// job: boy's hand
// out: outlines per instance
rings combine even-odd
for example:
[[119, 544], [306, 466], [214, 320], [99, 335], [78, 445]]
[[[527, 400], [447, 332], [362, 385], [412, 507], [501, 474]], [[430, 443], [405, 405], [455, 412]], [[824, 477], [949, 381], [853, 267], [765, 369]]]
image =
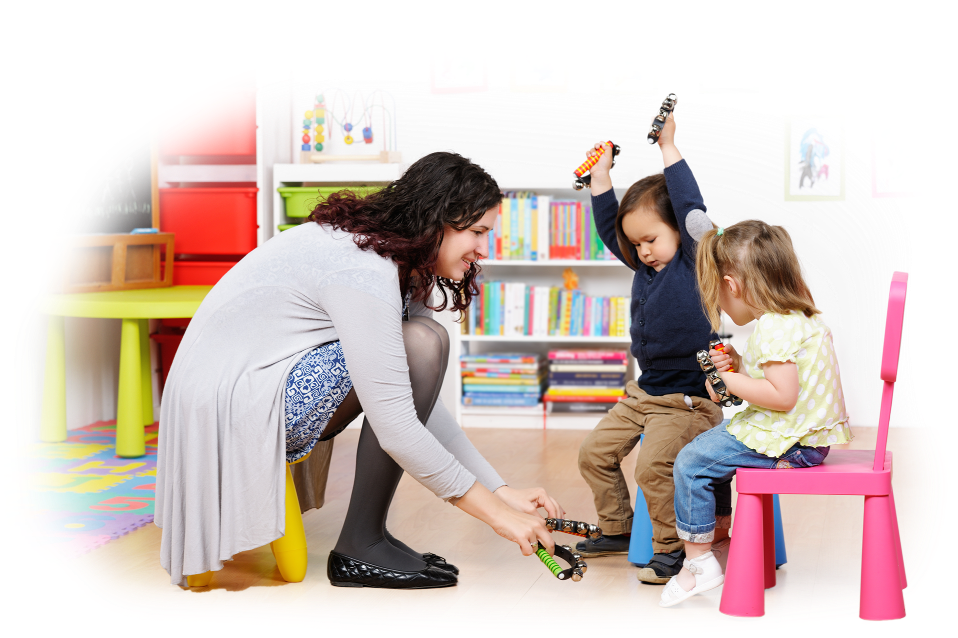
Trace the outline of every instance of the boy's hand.
[[657, 142], [663, 154], [664, 164], [666, 168], [682, 160], [682, 157], [674, 143], [675, 129], [675, 120], [671, 112], [666, 119]]
[[712, 385], [707, 379], [705, 385], [710, 398], [713, 402], [718, 403], [720, 400], [719, 396], [712, 390]]
[[595, 144], [594, 148], [587, 152], [587, 157], [591, 157], [597, 154], [598, 149], [604, 149], [604, 153], [599, 158], [597, 162], [589, 171], [591, 178], [590, 190], [593, 196], [597, 196], [612, 189], [612, 185], [610, 175], [610, 171], [613, 160], [613, 150], [611, 144], [600, 142]]
[[674, 145], [675, 127], [676, 129], [674, 118], [672, 113], [669, 113], [661, 131], [657, 142], [660, 147], [663, 147], [669, 145]]
[[589, 170], [594, 180], [598, 176], [608, 176], [610, 170], [612, 165], [613, 157], [613, 150], [611, 144], [599, 142], [595, 144], [594, 148], [587, 152], [587, 158], [596, 155], [599, 149], [604, 149], [604, 153], [599, 158], [597, 163]]

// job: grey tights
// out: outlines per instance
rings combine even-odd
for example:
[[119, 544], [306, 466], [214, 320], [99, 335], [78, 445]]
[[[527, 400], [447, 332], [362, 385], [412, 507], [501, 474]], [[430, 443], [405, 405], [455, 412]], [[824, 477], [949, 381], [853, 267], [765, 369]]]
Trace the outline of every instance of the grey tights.
[[[402, 468], [381, 448], [368, 420], [364, 419], [358, 444], [355, 477], [347, 513], [335, 551], [353, 558], [387, 568], [402, 571], [422, 571], [426, 566], [421, 554], [392, 537], [386, 529], [386, 520], [389, 508], [403, 472]], [[403, 324], [403, 333], [415, 408], [420, 422], [426, 422], [438, 398], [449, 355], [449, 338], [446, 330], [430, 318], [415, 316]], [[354, 390], [351, 390], [328, 424], [326, 430], [332, 434], [356, 418], [363, 411]]]

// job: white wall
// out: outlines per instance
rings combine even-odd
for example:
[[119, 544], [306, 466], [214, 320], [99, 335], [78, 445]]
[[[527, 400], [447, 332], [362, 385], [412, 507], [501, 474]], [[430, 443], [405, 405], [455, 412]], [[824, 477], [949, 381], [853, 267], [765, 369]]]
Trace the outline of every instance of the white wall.
[[[655, 65], [639, 65], [644, 76], [658, 78], [659, 97], [598, 95], [598, 74], [616, 63], [582, 58], [553, 58], [556, 69], [570, 68], [569, 94], [515, 93], [508, 89], [509, 60], [523, 61], [524, 53], [456, 51], [478, 60], [489, 59], [489, 92], [442, 95], [430, 94], [427, 74], [429, 54], [442, 55], [442, 49], [372, 45], [282, 61], [257, 69], [261, 191], [272, 185], [272, 164], [290, 162], [290, 144], [317, 88], [340, 87], [351, 97], [358, 88], [365, 95], [380, 87], [396, 98], [397, 139], [404, 166], [435, 150], [454, 150], [486, 168], [504, 189], [570, 188], [572, 173], [593, 141], [612, 139], [624, 148], [612, 175], [619, 192], [640, 177], [661, 170], [661, 154], [644, 140], [650, 118], [667, 92], [678, 94], [676, 144], [694, 171], [713, 221], [724, 226], [755, 216], [786, 227], [791, 234], [816, 300], [835, 336], [852, 424], [875, 425], [881, 386], [878, 377], [885, 304], [893, 270], [910, 272], [906, 333], [891, 425], [943, 425], [932, 397], [927, 355], [929, 298], [937, 248], [937, 214], [931, 196], [909, 199], [874, 199], [870, 195], [869, 136], [892, 126], [859, 100], [838, 88], [797, 76], [735, 76]], [[846, 194], [843, 202], [784, 202], [784, 114], [843, 114], [846, 134]], [[68, 323], [67, 338], [80, 329], [89, 340], [67, 349], [68, 427], [115, 417], [115, 374], [118, 328], [92, 320]], [[42, 327], [22, 314], [36, 289], [36, 282], [8, 319], [4, 333], [5, 373], [13, 369], [13, 342], [21, 316], [29, 330], [19, 338], [27, 344], [18, 355], [42, 363], [43, 339], [32, 331]], [[700, 80], [708, 87], [760, 87], [759, 94], [698, 94]], [[329, 150], [337, 154], [370, 152], [365, 144], [343, 145], [341, 136], [330, 134]], [[35, 402], [21, 397], [17, 420], [26, 419], [25, 431], [35, 431]], [[261, 219], [272, 220], [272, 197], [261, 192]], [[375, 150], [381, 149], [382, 117], [377, 109], [374, 120]], [[11, 410], [4, 409], [4, 441], [12, 427]], [[292, 127], [290, 121], [290, 69], [294, 73]], [[104, 356], [79, 362], [76, 356], [92, 357], [91, 348]], [[28, 395], [36, 378], [19, 388]], [[9, 383], [7, 404], [12, 406], [13, 384]]]
[[[586, 101], [578, 84], [570, 80], [567, 89], [538, 93], [515, 90], [509, 75], [490, 77], [487, 91], [471, 93], [433, 94], [428, 73], [393, 82], [338, 85], [348, 94], [381, 88], [393, 94], [398, 104], [399, 144], [405, 165], [434, 150], [453, 150], [471, 158], [490, 171], [504, 189], [568, 188], [573, 170], [592, 142], [611, 138], [624, 148], [613, 172], [614, 183], [624, 187], [643, 176], [662, 170], [661, 153], [644, 141], [648, 123], [667, 91], [679, 95], [677, 145], [695, 172], [713, 220], [723, 227], [750, 217], [785, 226], [792, 236], [817, 303], [833, 330], [842, 365], [845, 393], [854, 424], [876, 425], [881, 385], [878, 377], [887, 293], [892, 273], [897, 269], [912, 273], [898, 404], [920, 403], [920, 372], [935, 364], [923, 353], [943, 344], [934, 335], [947, 333], [947, 321], [930, 319], [947, 279], [928, 265], [928, 245], [942, 216], [919, 197], [872, 197], [872, 145], [900, 125], [903, 111], [887, 107], [884, 113], [856, 104], [837, 104], [825, 109], [826, 100], [793, 103], [783, 92], [679, 85], [647, 90], [591, 89]], [[845, 200], [805, 202], [784, 201], [786, 127], [791, 119], [821, 113], [840, 116], [844, 123]], [[290, 95], [289, 81], [269, 76], [261, 80], [266, 90]], [[317, 71], [315, 82], [300, 76], [292, 86], [318, 92], [325, 88]], [[895, 426], [918, 425], [918, 412], [896, 413]], [[751, 329], [733, 329], [739, 347]]]

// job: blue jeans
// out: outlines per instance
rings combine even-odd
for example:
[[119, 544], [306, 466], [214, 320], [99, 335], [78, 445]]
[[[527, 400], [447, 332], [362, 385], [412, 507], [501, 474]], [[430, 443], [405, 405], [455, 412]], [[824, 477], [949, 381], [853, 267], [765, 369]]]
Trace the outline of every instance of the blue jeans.
[[723, 423], [699, 435], [683, 448], [676, 458], [673, 473], [675, 488], [675, 507], [677, 534], [684, 541], [696, 543], [707, 543], [713, 540], [717, 516], [730, 516], [732, 512], [731, 503], [731, 481], [738, 468], [784, 469], [798, 467], [812, 467], [821, 464], [829, 452], [829, 447], [809, 447], [796, 444], [778, 458], [770, 457], [750, 449], [729, 433]]

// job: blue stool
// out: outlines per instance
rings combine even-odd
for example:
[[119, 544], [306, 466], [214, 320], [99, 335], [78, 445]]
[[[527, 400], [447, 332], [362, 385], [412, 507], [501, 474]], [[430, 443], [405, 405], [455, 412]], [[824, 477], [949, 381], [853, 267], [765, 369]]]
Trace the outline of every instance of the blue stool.
[[[637, 486], [634, 516], [628, 555], [628, 561], [637, 566], [643, 566], [648, 563], [654, 554], [652, 546], [652, 539], [653, 533], [647, 505], [641, 489]], [[776, 569], [787, 563], [787, 559], [779, 500], [777, 493], [773, 498], [775, 541]], [[640, 447], [644, 437], [644, 433], [640, 438]]]

